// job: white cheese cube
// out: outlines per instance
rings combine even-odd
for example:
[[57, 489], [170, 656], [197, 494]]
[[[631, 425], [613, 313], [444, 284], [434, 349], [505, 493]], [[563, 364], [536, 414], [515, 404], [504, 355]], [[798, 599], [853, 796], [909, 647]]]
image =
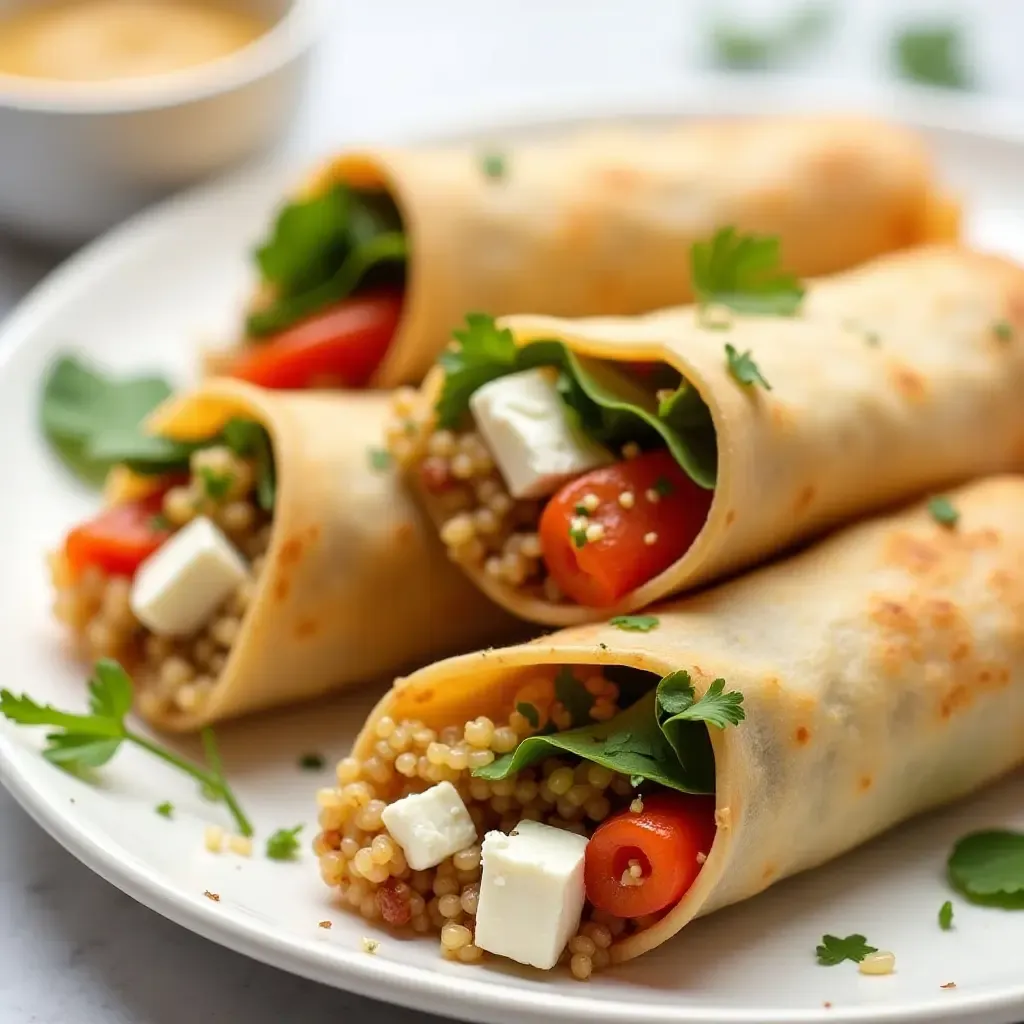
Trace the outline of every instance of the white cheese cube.
[[423, 870], [435, 867], [448, 857], [474, 844], [477, 838], [477, 829], [455, 787], [447, 780], [423, 792], [410, 795], [389, 805], [382, 813], [382, 820], [392, 837], [402, 849], [409, 866], [414, 870]]
[[482, 847], [482, 875], [476, 920], [475, 943], [486, 951], [544, 970], [554, 967], [567, 943], [577, 931], [585, 899], [584, 860], [588, 840], [571, 832], [525, 819], [508, 835], [498, 832], [487, 832]]
[[536, 368], [494, 380], [480, 387], [471, 397], [470, 406], [478, 429], [486, 442], [512, 496], [516, 498], [538, 498], [551, 495], [564, 483], [588, 471], [616, 461], [610, 451], [587, 437], [575, 426], [556, 388], [551, 372], [544, 368]]
[[248, 575], [247, 563], [215, 524], [206, 517], [198, 517], [170, 538], [138, 568], [130, 595], [130, 605], [136, 617], [156, 635], [175, 636], [192, 634], [207, 623], [212, 615]]

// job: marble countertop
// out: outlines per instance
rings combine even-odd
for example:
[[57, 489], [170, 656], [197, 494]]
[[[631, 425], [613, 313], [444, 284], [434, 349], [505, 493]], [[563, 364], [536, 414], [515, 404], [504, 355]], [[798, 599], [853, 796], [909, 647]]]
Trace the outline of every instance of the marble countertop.
[[[321, 50], [308, 102], [289, 143], [297, 155], [318, 152], [349, 140], [426, 135], [435, 126], [517, 107], [558, 109], [562, 99], [636, 92], [676, 94], [685, 89], [687, 68], [700, 58], [699, 20], [710, 4], [680, 0], [520, 0], [516, 4], [496, 5], [456, 0], [378, 0], [373, 4], [339, 0], [339, 22]], [[385, 1024], [426, 1024], [439, 1018], [389, 1007], [293, 977], [212, 944], [145, 909], [82, 866], [37, 827], [0, 788], [0, 906], [5, 924], [0, 935], [0, 1020], [7, 1024], [165, 1024], [244, 1021], [248, 1024], [278, 1024], [286, 1019], [311, 1024], [372, 1020]], [[852, 78], [878, 73], [880, 25], [896, 6], [878, 0], [843, 5], [842, 32], [811, 62]], [[0, 239], [0, 318], [64, 256]], [[1024, 6], [998, 0], [975, 0], [971, 7], [981, 26], [977, 44], [993, 53], [1024, 30]], [[1004, 62], [985, 58], [993, 88], [1012, 94], [1024, 79], [1013, 47]], [[913, 11], [935, 8], [964, 10], [965, 5], [913, 3]], [[1016, 21], [1018, 32], [1005, 32], [1005, 18]]]

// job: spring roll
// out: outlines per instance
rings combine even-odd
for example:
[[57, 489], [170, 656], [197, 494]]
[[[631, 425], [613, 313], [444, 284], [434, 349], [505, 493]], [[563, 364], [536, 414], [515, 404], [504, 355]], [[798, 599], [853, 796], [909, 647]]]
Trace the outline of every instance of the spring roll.
[[[338, 764], [339, 790], [320, 794], [322, 830], [315, 843], [324, 879], [366, 915], [421, 932], [436, 931], [447, 918], [441, 942], [461, 959], [478, 960], [485, 951], [547, 967], [567, 940], [576, 977], [655, 948], [697, 917], [752, 897], [781, 879], [832, 860], [907, 818], [969, 794], [1024, 762], [1024, 477], [993, 477], [914, 508], [854, 526], [797, 556], [631, 621], [576, 626], [523, 645], [453, 658], [398, 680], [370, 716], [350, 756]], [[558, 845], [556, 829], [581, 835], [583, 872], [564, 871], [539, 910], [536, 891], [552, 881], [535, 861]], [[467, 829], [428, 859], [414, 836], [440, 800]], [[423, 905], [430, 891], [460, 901], [459, 914]], [[531, 908], [530, 946], [519, 943], [520, 914], [508, 907]], [[558, 907], [573, 907], [573, 918], [549, 924]], [[497, 908], [505, 909], [503, 929], [491, 926]], [[400, 883], [405, 862], [421, 870]]]
[[693, 297], [680, 267], [690, 244], [724, 225], [781, 237], [791, 270], [804, 276], [832, 273], [895, 249], [958, 236], [957, 204], [941, 193], [923, 143], [904, 128], [862, 118], [835, 116], [683, 123], [671, 127], [594, 130], [490, 151], [467, 145], [438, 149], [394, 148], [345, 153], [322, 166], [284, 208], [255, 252], [260, 282], [238, 349], [213, 356], [210, 367], [270, 388], [417, 384], [466, 312], [478, 309], [493, 314], [529, 312], [563, 316], [634, 314], [688, 301]]
[[561, 626], [632, 611], [755, 563], [844, 520], [937, 487], [1020, 466], [1024, 458], [1024, 270], [1006, 260], [957, 247], [937, 246], [888, 255], [855, 270], [811, 283], [796, 316], [753, 315], [693, 306], [631, 318], [472, 320], [415, 397], [399, 393], [388, 435], [390, 451], [404, 464], [450, 552], [484, 593], [523, 619]]
[[433, 655], [469, 649], [508, 635], [509, 618], [479, 597], [452, 565], [383, 452], [374, 449], [386, 414], [386, 397], [376, 394], [335, 396], [268, 393], [236, 381], [210, 381], [197, 392], [156, 409], [148, 426], [162, 443], [132, 465], [115, 469], [108, 484], [108, 506], [97, 518], [74, 528], [52, 560], [57, 617], [69, 627], [79, 650], [86, 658], [117, 657], [138, 675], [141, 714], [161, 729], [191, 730], [214, 721], [315, 696], [328, 690], [370, 680]]

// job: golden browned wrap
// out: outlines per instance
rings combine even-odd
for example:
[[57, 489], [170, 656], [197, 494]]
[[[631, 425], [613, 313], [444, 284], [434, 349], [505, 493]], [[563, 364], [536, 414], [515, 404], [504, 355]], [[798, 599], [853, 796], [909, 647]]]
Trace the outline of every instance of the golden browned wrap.
[[[189, 731], [210, 722], [308, 698], [356, 683], [370, 681], [413, 663], [510, 636], [511, 619], [483, 600], [452, 564], [394, 470], [373, 470], [369, 451], [379, 441], [386, 412], [387, 397], [373, 393], [337, 395], [267, 392], [236, 381], [213, 380], [185, 397], [172, 399], [154, 413], [149, 425], [154, 432], [179, 440], [202, 440], [218, 432], [233, 415], [257, 420], [270, 432], [277, 476], [272, 541], [256, 595], [214, 691], [192, 712], [166, 711], [152, 717], [156, 727]], [[112, 477], [107, 496], [113, 501], [143, 494], [153, 483], [119, 469]]]
[[718, 833], [704, 867], [685, 897], [660, 922], [612, 947], [613, 960], [627, 960], [660, 944], [694, 918], [753, 896], [783, 878], [831, 860], [913, 815], [964, 796], [1024, 762], [1024, 477], [1002, 477], [976, 482], [948, 496], [961, 516], [954, 528], [937, 524], [924, 505], [850, 528], [800, 555], [684, 601], [655, 609], [660, 624], [650, 633], [625, 632], [605, 623], [573, 627], [524, 645], [450, 659], [399, 680], [374, 710], [356, 744], [357, 756], [371, 754], [378, 717], [416, 717], [434, 728], [466, 722], [479, 714], [506, 715], [517, 687], [540, 664], [624, 665], [661, 675], [686, 668], [699, 695], [718, 677], [743, 694], [746, 720], [734, 727], [709, 729], [715, 756]]
[[[703, 530], [685, 556], [609, 610], [554, 603], [512, 588], [472, 566], [466, 568], [482, 591], [524, 620], [564, 626], [637, 609], [751, 565], [833, 525], [933, 488], [1024, 465], [1024, 269], [1004, 259], [952, 246], [934, 246], [885, 256], [861, 268], [812, 283], [798, 317], [734, 317], [728, 331], [704, 328], [694, 307], [686, 307], [635, 318], [592, 318], [573, 321], [533, 317], [505, 318], [518, 343], [557, 338], [579, 354], [614, 361], [665, 361], [678, 369], [698, 390], [711, 412], [717, 436], [718, 466], [716, 493]], [[741, 386], [730, 374], [724, 344], [752, 355], [772, 389]], [[424, 382], [423, 400], [431, 402], [441, 382], [437, 371]], [[421, 495], [438, 526], [446, 516], [436, 499]]]
[[[788, 267], [800, 275], [819, 275], [844, 269], [883, 253], [931, 240], [956, 238], [959, 228], [959, 208], [940, 192], [924, 143], [905, 128], [862, 117], [793, 117], [681, 123], [668, 127], [608, 127], [503, 147], [383, 148], [343, 154], [313, 173], [304, 190], [312, 195], [341, 180], [357, 187], [387, 188], [400, 208], [410, 247], [405, 303], [398, 331], [373, 381], [380, 388], [418, 382], [467, 312], [548, 314], [562, 316], [639, 313], [691, 300], [687, 264], [690, 245], [726, 225], [779, 236]], [[487, 152], [500, 152], [505, 171], [491, 178], [482, 169]]]

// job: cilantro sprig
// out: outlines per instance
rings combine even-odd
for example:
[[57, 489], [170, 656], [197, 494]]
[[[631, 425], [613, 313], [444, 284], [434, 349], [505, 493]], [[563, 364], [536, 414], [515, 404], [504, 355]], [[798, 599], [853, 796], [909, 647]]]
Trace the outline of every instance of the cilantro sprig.
[[947, 866], [949, 878], [954, 888], [973, 903], [1007, 909], [1024, 909], [1024, 833], [1002, 830], [987, 830], [966, 835], [956, 843], [949, 857]]
[[773, 236], [742, 235], [733, 227], [725, 227], [718, 230], [709, 241], [695, 243], [691, 248], [691, 278], [698, 305], [703, 312], [711, 305], [725, 306], [739, 313], [778, 316], [794, 316], [798, 311], [805, 292], [796, 277], [781, 270], [780, 240]]
[[304, 826], [300, 824], [291, 829], [280, 828], [267, 838], [266, 845], [266, 855], [269, 859], [278, 860], [290, 860], [294, 859], [300, 847], [298, 836]]
[[731, 344], [725, 344], [727, 366], [730, 373], [737, 382], [745, 386], [759, 385], [769, 392], [773, 389], [752, 357], [752, 353], [748, 351], [741, 353]]
[[835, 966], [847, 960], [858, 963], [864, 960], [869, 954], [877, 952], [877, 948], [867, 944], [865, 937], [859, 934], [850, 935], [843, 938], [826, 934], [816, 949], [817, 960], [820, 965], [829, 966]]
[[571, 712], [574, 728], [561, 732], [547, 731], [525, 738], [513, 752], [498, 757], [489, 765], [473, 770], [474, 775], [491, 780], [500, 780], [551, 755], [570, 754], [628, 776], [635, 786], [649, 780], [680, 792], [703, 794], [714, 792], [714, 758], [707, 727], [723, 728], [741, 723], [745, 717], [742, 693], [724, 690], [725, 681], [717, 678], [699, 699], [687, 671], [672, 672], [660, 681], [657, 688], [607, 722], [587, 722], [594, 699], [566, 668], [556, 678], [556, 695]]
[[17, 725], [51, 727], [54, 731], [47, 733], [43, 756], [52, 763], [69, 770], [76, 771], [100, 767], [111, 760], [125, 742], [133, 744], [194, 778], [209, 792], [226, 805], [240, 833], [244, 836], [253, 836], [253, 829], [225, 776], [213, 732], [208, 727], [202, 730], [201, 735], [207, 762], [205, 767], [193, 763], [131, 729], [126, 720], [132, 704], [133, 682], [118, 662], [110, 659], [102, 659], [95, 664], [89, 684], [89, 714], [80, 714], [63, 711], [50, 705], [41, 705], [26, 695], [17, 695], [6, 689], [0, 690], [0, 714]]
[[892, 58], [898, 75], [906, 79], [929, 85], [953, 89], [971, 89], [972, 82], [964, 57], [964, 37], [961, 28], [955, 24], [923, 23], [906, 26], [896, 33], [892, 42]]

